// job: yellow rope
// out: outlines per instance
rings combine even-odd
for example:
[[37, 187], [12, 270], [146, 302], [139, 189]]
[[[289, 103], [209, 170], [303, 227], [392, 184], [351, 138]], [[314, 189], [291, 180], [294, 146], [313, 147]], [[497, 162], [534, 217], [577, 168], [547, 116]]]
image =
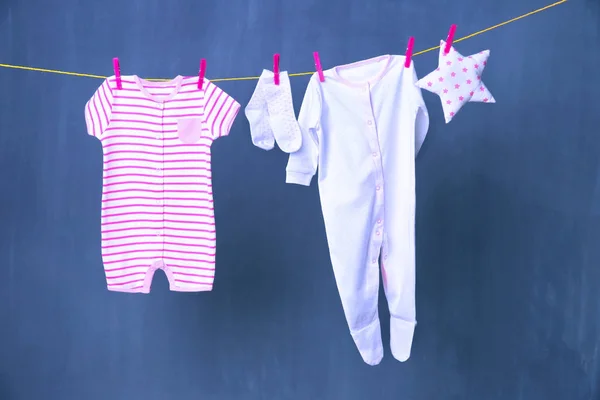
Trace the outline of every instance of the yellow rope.
[[[453, 43], [460, 42], [482, 34], [522, 19], [552, 8], [568, 1], [569, 0], [561, 0], [530, 12], [476, 32], [454, 40]], [[7, 68], [25, 70], [29, 71], [42, 72], [81, 77], [104, 79], [108, 77], [106, 76], [73, 72], [49, 69], [7, 64], [0, 63], [0, 67]], [[236, 77], [211, 79], [212, 82], [223, 81], [259, 80], [259, 76], [249, 76], [247, 77]], [[439, 49], [440, 45], [414, 53], [413, 56], [416, 56]], [[301, 76], [312, 75], [314, 71], [309, 72], [292, 73], [288, 76]], [[158, 78], [151, 78], [147, 80], [161, 81], [165, 81], [170, 79]]]

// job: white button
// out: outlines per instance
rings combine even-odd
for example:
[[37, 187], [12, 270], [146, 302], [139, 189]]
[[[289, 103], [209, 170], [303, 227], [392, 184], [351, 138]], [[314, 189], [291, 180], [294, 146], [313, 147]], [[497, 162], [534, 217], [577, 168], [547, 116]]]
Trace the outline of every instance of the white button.
[[157, 232], [156, 235], [157, 236], [161, 236], [161, 232]]
[[367, 125], [372, 125], [372, 121], [370, 120], [369, 119], [367, 123], [369, 124]]
[[376, 261], [378, 260], [374, 259], [373, 258], [372, 263], [376, 263]]
[[158, 204], [161, 204], [161, 200], [156, 200], [157, 205]]
[[380, 220], [382, 219], [378, 219], [377, 222], [379, 224], [381, 224], [382, 221]]
[[376, 190], [379, 191], [380, 190], [380, 186], [378, 186], [380, 185], [376, 186]]
[[161, 137], [162, 136], [158, 135], [157, 134], [156, 139], [161, 139]]
[[157, 166], [156, 171], [161, 171], [161, 169], [162, 168], [158, 167]]
[[378, 229], [376, 232], [376, 235], [380, 236], [378, 235], [380, 235], [380, 231]]
[[375, 153], [372, 153], [373, 157], [377, 157], [377, 153], [373, 152]]
[[385, 255], [384, 258], [384, 260], [387, 260], [387, 255]]

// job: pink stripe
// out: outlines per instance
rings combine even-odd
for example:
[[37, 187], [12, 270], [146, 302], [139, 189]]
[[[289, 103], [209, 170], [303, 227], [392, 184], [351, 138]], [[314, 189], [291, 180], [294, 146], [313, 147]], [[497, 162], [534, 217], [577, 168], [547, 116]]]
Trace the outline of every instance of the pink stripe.
[[105, 272], [109, 272], [118, 271], [135, 268], [146, 267], [146, 268], [150, 268], [150, 266], [148, 265], [134, 265], [130, 266], [120, 267], [116, 268], [108, 269], [105, 268]]
[[[192, 193], [211, 194], [211, 192], [210, 191], [198, 190], [167, 190], [169, 191], [161, 190], [139, 189], [123, 189], [119, 190], [108, 191], [102, 192], [106, 195], [116, 193], [128, 192], [133, 191], [137, 192], [160, 193]], [[199, 199], [194, 199], [197, 200]]]
[[[101, 223], [101, 226], [118, 224], [127, 223], [154, 223], [154, 222], [163, 224], [163, 219], [158, 220], [136, 219], [134, 220], [127, 220], [111, 222], [105, 222]], [[102, 234], [118, 232], [129, 230], [155, 230], [160, 228], [155, 227], [153, 228], [147, 226], [143, 227], [138, 226], [134, 227], [130, 227], [110, 230], [102, 230], [101, 232]]]
[[[161, 225], [160, 227], [138, 226], [134, 227], [130, 227], [108, 230], [102, 230], [101, 232], [102, 234], [119, 232], [131, 230], [156, 230], [161, 229], [165, 226], [161, 224], [164, 222], [173, 223], [189, 223], [191, 222], [172, 220], [152, 220], [136, 219], [134, 220], [127, 220], [111, 222], [107, 222], [101, 223], [101, 226], [128, 223], [160, 223]], [[176, 231], [186, 230], [187, 231], [207, 233], [215, 233], [215, 230], [208, 230], [188, 229], [169, 227], [164, 228]], [[215, 223], [203, 223], [203, 225], [211, 226], [215, 226]], [[171, 237], [172, 235], [168, 234], [162, 235], [166, 237]]]
[[147, 272], [135, 272], [131, 273], [113, 276], [106, 276], [107, 280], [113, 280], [123, 278], [130, 276], [139, 275], [146, 275]]
[[[126, 205], [119, 205], [102, 207], [101, 210], [105, 210], [104, 211], [112, 209], [117, 209], [131, 207], [142, 207], [147, 208], [158, 207], [162, 208], [164, 205], [150, 204], [128, 204]], [[195, 205], [177, 205], [169, 204], [164, 207], [175, 208], [180, 208], [197, 209], [202, 207]], [[175, 214], [178, 215], [191, 215], [189, 214]], [[190, 200], [190, 203], [194, 203], [194, 200]], [[202, 216], [197, 214], [190, 214], [193, 215]], [[130, 212], [136, 214], [138, 212]], [[162, 214], [161, 212], [156, 214]], [[207, 214], [205, 217], [209, 217]]]
[[175, 84], [171, 84], [167, 85], [163, 84], [159, 84], [145, 83], [147, 84], [143, 84], [142, 86], [147, 89], [170, 89], [168, 90], [164, 90], [167, 92], [171, 92], [176, 86]]
[[117, 105], [120, 107], [127, 107], [138, 108], [154, 110], [158, 110], [160, 109], [156, 106], [145, 105], [132, 103], [132, 104], [125, 103], [121, 103]]
[[[101, 223], [101, 226], [129, 223], [143, 222], [150, 223], [156, 223], [161, 224], [157, 227], [144, 226], [126, 227], [117, 229], [107, 230], [102, 230], [102, 234], [112, 233], [133, 230], [147, 231], [168, 229], [174, 231], [186, 231], [202, 233], [215, 233], [215, 230], [189, 229], [179, 228], [170, 226], [165, 228], [163, 222], [175, 224], [176, 223], [186, 224], [190, 224], [189, 221], [167, 220], [139, 220], [127, 220], [123, 221], [107, 222]], [[202, 223], [203, 226], [215, 226], [215, 223]], [[170, 234], [162, 235], [169, 238]], [[201, 237], [204, 239], [211, 239], [209, 238]], [[197, 216], [196, 214], [191, 216]]]
[[[136, 127], [135, 129], [119, 127], [109, 127], [108, 126], [107, 131], [118, 130], [133, 130], [142, 132], [159, 133], [176, 133], [177, 131], [176, 129], [172, 130], [167, 130], [159, 129], [159, 130], [143, 128]], [[126, 137], [135, 138], [141, 138], [146, 139], [148, 138], [142, 136], [136, 135], [118, 135], [117, 134], [106, 137], [106, 139]]]
[[[124, 99], [140, 101], [141, 100], [149, 102], [155, 103], [154, 101], [146, 97], [141, 95], [136, 96], [132, 96], [117, 94], [113, 96], [116, 99]], [[196, 101], [205, 99], [201, 92], [197, 92], [199, 96], [198, 97], [182, 98], [178, 98], [170, 99], [165, 102], [173, 103], [177, 102]], [[127, 103], [122, 105], [128, 105]], [[190, 91], [186, 93], [191, 93]], [[184, 92], [179, 92], [182, 93]]]
[[[151, 252], [154, 250], [142, 249], [130, 249], [130, 250], [118, 252], [110, 253], [103, 252], [102, 256], [107, 257], [109, 257], [119, 255], [135, 253], [140, 253]], [[211, 257], [213, 257], [217, 254], [213, 253], [210, 253], [193, 251], [189, 251], [177, 250], [176, 253], [195, 255], [201, 255]], [[189, 247], [193, 247], [191, 244]], [[157, 246], [160, 247], [162, 246]]]
[[128, 282], [114, 283], [108, 284], [109, 287], [122, 286], [142, 281], [142, 279], [135, 279], [137, 280], [126, 281]]
[[[169, 107], [169, 110], [180, 110], [193, 109], [200, 108], [196, 106], [180, 106], [178, 107]], [[199, 97], [194, 100], [203, 100], [203, 97]]]
[[[117, 162], [122, 161], [124, 162], [137, 161], [152, 162], [157, 163], [157, 161], [154, 161], [142, 158], [112, 158], [114, 159], [106, 160], [106, 163]], [[183, 159], [185, 160], [166, 160], [162, 161], [162, 163], [166, 163], [187, 162], [197, 163], [199, 162], [206, 163], [210, 163], [210, 160], [198, 159], [193, 160], [187, 159]], [[138, 168], [140, 167], [135, 167]]]
[[[136, 112], [128, 111], [114, 111], [114, 114], [127, 115], [145, 116], [158, 118], [162, 118], [162, 115], [151, 114], [147, 113]], [[157, 109], [156, 109], [156, 111], [161, 111]]]
[[[158, 123], [150, 121], [140, 120], [120, 119], [112, 119], [113, 122], [134, 123], [139, 123], [152, 125], [159, 126], [176, 126], [177, 124], [176, 122], [166, 123]], [[134, 129], [132, 128], [126, 128], [129, 129]]]
[[[174, 239], [181, 239], [202, 240], [208, 240], [212, 242], [214, 240], [211, 238], [192, 236], [172, 235], [162, 235], [163, 238]], [[136, 235], [131, 235], [121, 236], [102, 239], [107, 241], [120, 240], [136, 238], [142, 238], [142, 237], [146, 238], [153, 235], [143, 234]], [[194, 244], [194, 246], [215, 249], [217, 246], [212, 246], [201, 244]], [[180, 243], [163, 242], [166, 244], [171, 244], [176, 245]]]
[[[119, 91], [135, 92], [139, 92], [139, 90], [136, 86], [136, 88], [128, 88], [123, 85], [121, 90], [120, 88]], [[122, 81], [122, 83], [131, 83], [133, 82], [128, 82]]]
[[210, 268], [202, 267], [184, 266], [169, 264], [168, 267], [173, 268], [191, 269], [194, 270], [213, 271], [216, 269], [214, 267]]
[[[183, 98], [171, 99], [165, 102], [165, 103], [169, 102], [168, 103], [182, 102], [193, 101], [203, 100], [205, 96], [201, 96], [199, 97]], [[185, 92], [186, 93], [191, 93], [189, 92]], [[181, 93], [185, 93], [183, 92], [181, 92]]]
[[191, 113], [193, 114], [184, 114], [172, 115], [168, 115], [164, 116], [167, 118], [202, 118], [204, 115], [204, 113], [198, 114]]
[[[157, 198], [155, 197], [141, 196], [130, 196], [126, 197], [114, 198], [107, 199], [103, 199], [102, 202], [105, 203], [116, 201], [129, 200], [137, 199], [140, 200], [157, 200]], [[184, 198], [174, 197], [176, 198], [168, 197], [163, 197], [160, 199], [164, 200], [173, 201], [189, 201], [196, 202], [199, 200], [196, 198]], [[205, 201], [210, 202], [208, 199]], [[184, 206], [187, 207], [189, 206]]]
[[[171, 167], [167, 168], [162, 168], [163, 170], [176, 171], [180, 171], [187, 170], [185, 171], [197, 170], [211, 172], [211, 168], [201, 167], [191, 167], [187, 168], [179, 167]], [[140, 169], [153, 170], [157, 169], [155, 167], [143, 166], [134, 166], [129, 165], [125, 166], [117, 166], [103, 169], [105, 170], [103, 171], [108, 171], [120, 169], [133, 168]]]
[[[118, 260], [108, 261], [103, 261], [104, 265], [122, 263], [130, 261], [136, 261], [140, 259], [139, 257], [135, 257], [135, 258], [122, 259]], [[148, 264], [152, 263], [151, 262], [150, 260], [154, 259], [154, 257], [145, 257], [143, 258], [148, 259]], [[158, 250], [160, 251], [156, 251], [156, 253], [162, 253], [162, 250]], [[107, 270], [106, 267], [105, 270]]]
[[136, 150], [115, 150], [113, 151], [104, 153], [104, 156], [108, 157], [108, 156], [116, 154], [127, 153], [145, 154], [149, 155], [160, 156], [184, 156], [182, 155], [189, 156], [202, 155], [206, 156], [210, 156], [209, 152], [200, 151], [190, 152], [179, 152], [157, 153], [148, 151]]
[[[171, 264], [167, 266], [170, 268], [178, 268], [194, 270], [211, 271], [215, 271], [214, 267], [210, 268], [193, 266], [187, 266], [173, 265]], [[143, 267], [150, 268], [150, 266], [148, 265], [132, 265], [134, 266], [129, 266], [107, 269], [105, 267], [105, 272], [109, 272], [120, 271], [134, 268], [138, 268]], [[197, 263], [199, 261], [193, 260]]]
[[[188, 144], [184, 143], [167, 145], [165, 144], [153, 144], [145, 143], [123, 142], [116, 142], [118, 143], [105, 144], [103, 148], [108, 148], [114, 146], [141, 146], [157, 148], [173, 148], [194, 146], [195, 147], [203, 147], [210, 148], [212, 143], [202, 143]], [[136, 150], [130, 150], [134, 152]], [[171, 152], [167, 154], [172, 154]], [[142, 139], [146, 140], [143, 137]]]
[[[215, 260], [209, 260], [194, 258], [196, 259], [183, 258], [167, 257], [163, 257], [164, 260], [171, 259], [181, 261], [187, 261], [195, 263], [211, 264], [215, 264]], [[131, 258], [115, 260], [111, 261], [104, 261], [104, 265], [110, 264], [114, 264], [138, 260], [141, 258], [136, 256], [135, 258]], [[148, 259], [150, 264], [152, 259], [156, 257], [142, 257]], [[155, 251], [161, 253], [162, 250], [158, 251]], [[152, 251], [147, 251], [150, 252]], [[105, 256], [107, 255], [102, 255]]]
[[[166, 183], [161, 182], [127, 181], [121, 181], [123, 182], [104, 183], [104, 187], [116, 186], [117, 185], [129, 184], [134, 185], [134, 184], [147, 185], [184, 185], [188, 186], [201, 184], [202, 183], [190, 182], [164, 182]], [[164, 190], [158, 191], [154, 191], [150, 190], [148, 191], [155, 192], [165, 192]], [[212, 192], [206, 191], [202, 193], [208, 194]], [[114, 193], [115, 191], [111, 192], [104, 192], [107, 193]], [[123, 189], [126, 190], [135, 190], [133, 189]], [[170, 190], [166, 191], [170, 193]]]
[[[132, 250], [121, 252], [111, 253], [107, 253], [103, 251], [102, 254], [103, 257], [108, 257], [126, 254], [139, 253], [151, 253], [162, 252], [162, 246], [158, 245], [160, 246], [156, 246], [157, 248], [150, 249]], [[128, 260], [117, 260], [117, 262], [127, 261], [132, 260], [130, 259]], [[150, 257], [145, 257], [148, 258]]]
[[[172, 242], [168, 242], [146, 242], [124, 243], [111, 245], [101, 246], [102, 249], [130, 246], [137, 245], [153, 245], [162, 243], [166, 245], [175, 245], [182, 246], [199, 247], [209, 249], [216, 249], [216, 246], [211, 246], [199, 244], [188, 244]], [[104, 239], [107, 240], [113, 241], [118, 240], [122, 240], [123, 236], [122, 238], [116, 238]], [[147, 237], [150, 235], [134, 235], [140, 237]], [[127, 239], [127, 236], [123, 237]], [[197, 240], [201, 240], [198, 237]]]
[[[174, 231], [198, 232], [209, 233], [216, 233], [216, 231], [214, 230], [210, 230], [196, 229], [184, 228], [174, 227], [170, 226], [172, 227], [165, 227], [165, 229], [168, 229]], [[177, 223], [181, 221], [164, 221], [166, 222], [173, 223]], [[202, 224], [205, 225], [215, 226], [215, 224], [206, 224]], [[187, 222], [182, 222], [185, 223], [189, 223]]]
[[173, 274], [176, 275], [186, 276], [204, 278], [214, 278], [214, 276], [212, 275], [194, 274], [185, 273], [181, 272], [173, 271]]
[[[179, 115], [160, 115], [155, 114], [138, 112], [128, 111], [114, 111], [113, 114], [127, 115], [144, 116], [158, 118], [186, 118], [191, 117], [200, 118], [205, 115], [202, 113], [183, 114]], [[157, 112], [161, 110], [156, 109]], [[169, 111], [170, 109], [165, 110]], [[147, 107], [150, 108], [152, 107]], [[194, 107], [197, 108], [199, 107]]]
[[[118, 216], [137, 215], [163, 215], [182, 216], [205, 217], [205, 215], [189, 213], [181, 213], [161, 211], [162, 212], [142, 211], [135, 211], [137, 212], [116, 213], [112, 214], [106, 213], [102, 216], [105, 218], [113, 218]], [[175, 220], [173, 221], [164, 219], [165, 222], [182, 223], [197, 223], [199, 222], [181, 221]], [[209, 207], [199, 206], [194, 207], [200, 209], [213, 210]], [[202, 223], [205, 225], [215, 225], [211, 223], [209, 223]], [[172, 206], [169, 207], [173, 208]]]
[[[154, 178], [158, 177], [157, 175], [147, 174], [135, 174], [132, 173], [128, 174], [119, 174], [107, 175], [104, 179], [111, 179], [119, 177], [150, 177]], [[197, 179], [202, 178], [207, 179], [211, 179], [211, 177], [206, 175], [164, 175], [163, 178], [184, 178]], [[198, 185], [198, 182], [191, 182], [190, 184]], [[203, 184], [206, 185], [211, 186], [213, 185], [207, 184]]]
[[[102, 141], [112, 139], [127, 138], [131, 138], [142, 141], [148, 142], [150, 141], [155, 142], [160, 139], [153, 136], [137, 135], [125, 135], [114, 134], [102, 138]], [[203, 141], [210, 143], [214, 141], [212, 137], [206, 136], [201, 136], [199, 142], [191, 144], [186, 144], [184, 145], [192, 146], [197, 145]], [[180, 141], [178, 136], [169, 137], [164, 135], [160, 141]], [[146, 130], [154, 133], [167, 133], [176, 134], [178, 130], [166, 130], [162, 131]], [[106, 130], [116, 130], [116, 129], [128, 131], [130, 132], [133, 129], [123, 128], [116, 128], [110, 127]], [[202, 128], [202, 131], [209, 131], [208, 128]], [[143, 130], [135, 127], [135, 131], [141, 131]], [[141, 141], [135, 144], [143, 144]]]
[[[115, 94], [114, 97], [116, 99], [126, 99], [140, 101], [140, 100], [153, 103], [154, 104], [155, 104], [154, 100], [148, 98], [143, 96], [128, 96], [119, 94]], [[121, 92], [119, 91], [117, 91], [117, 93]]]

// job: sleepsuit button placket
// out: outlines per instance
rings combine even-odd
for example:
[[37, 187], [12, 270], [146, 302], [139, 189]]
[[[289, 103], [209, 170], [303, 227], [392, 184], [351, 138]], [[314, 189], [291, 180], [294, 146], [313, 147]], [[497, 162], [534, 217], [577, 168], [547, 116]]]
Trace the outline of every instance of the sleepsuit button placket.
[[[377, 126], [374, 122], [374, 117], [372, 107], [369, 84], [363, 90], [364, 96], [364, 100], [366, 104], [365, 110], [369, 110], [365, 114], [367, 129], [367, 138], [372, 151], [375, 173], [376, 171], [376, 184], [375, 188], [377, 192], [375, 206], [376, 207], [375, 214], [382, 217], [384, 208], [383, 204], [384, 200], [382, 188], [383, 180], [381, 157], [379, 157], [380, 149], [378, 137]], [[383, 242], [381, 232], [383, 230], [374, 225], [371, 237], [373, 256], [372, 262], [376, 263], [379, 257]]]
[[164, 174], [164, 170], [161, 168], [165, 161], [165, 151], [164, 142], [166, 133], [165, 128], [164, 102], [159, 102], [158, 106], [161, 116], [161, 137], [162, 139], [160, 145], [161, 159], [159, 167], [157, 169], [157, 176], [156, 181], [159, 192], [158, 193], [156, 202], [158, 207], [157, 208], [162, 215], [161, 225], [159, 229], [158, 236], [162, 238], [160, 246], [162, 250], [162, 257], [164, 257], [164, 237], [165, 221], [164, 223], [165, 215], [165, 206], [164, 197], [165, 193]]

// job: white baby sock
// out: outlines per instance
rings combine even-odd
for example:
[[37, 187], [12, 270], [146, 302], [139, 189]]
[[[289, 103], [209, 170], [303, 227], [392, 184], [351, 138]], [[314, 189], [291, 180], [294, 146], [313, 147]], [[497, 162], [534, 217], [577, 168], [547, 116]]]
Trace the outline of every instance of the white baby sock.
[[248, 104], [245, 109], [245, 114], [250, 124], [251, 138], [254, 145], [264, 150], [271, 150], [274, 146], [275, 141], [269, 120], [268, 111], [266, 104], [263, 80], [267, 80], [266, 76], [269, 71], [263, 70], [258, 83]]
[[275, 85], [273, 71], [263, 70], [255, 91], [245, 111], [250, 124], [252, 140], [254, 145], [265, 150], [272, 150], [275, 140], [281, 150], [287, 153], [295, 152], [301, 147], [302, 141], [300, 129], [294, 113], [290, 82], [287, 72], [280, 72], [280, 85]]

